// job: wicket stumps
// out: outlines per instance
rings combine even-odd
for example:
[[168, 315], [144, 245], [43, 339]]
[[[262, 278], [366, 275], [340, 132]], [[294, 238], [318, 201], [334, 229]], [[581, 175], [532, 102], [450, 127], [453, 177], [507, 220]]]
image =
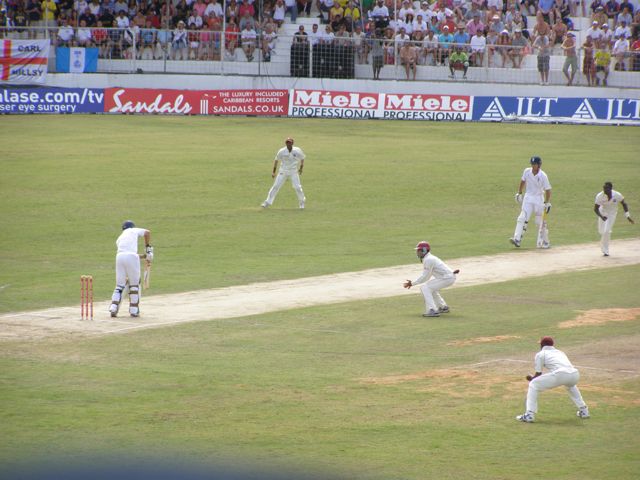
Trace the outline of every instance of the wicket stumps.
[[81, 285], [81, 316], [82, 320], [93, 320], [93, 277], [90, 275], [83, 275], [80, 277]]

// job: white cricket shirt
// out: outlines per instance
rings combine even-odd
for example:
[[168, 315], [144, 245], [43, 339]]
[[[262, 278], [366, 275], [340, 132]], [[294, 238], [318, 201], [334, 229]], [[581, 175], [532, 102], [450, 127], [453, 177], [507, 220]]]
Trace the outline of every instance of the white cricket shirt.
[[144, 236], [146, 229], [138, 228], [134, 227], [123, 230], [123, 231], [116, 241], [117, 249], [117, 253], [132, 253], [137, 254], [138, 246], [138, 238]]
[[280, 162], [280, 171], [287, 173], [292, 173], [298, 170], [300, 161], [306, 159], [305, 155], [301, 149], [294, 146], [290, 153], [287, 147], [281, 148], [277, 153], [275, 159]]
[[544, 192], [547, 190], [551, 190], [551, 185], [545, 172], [540, 169], [536, 175], [533, 174], [531, 166], [524, 170], [521, 180], [525, 182], [525, 200], [534, 201], [544, 201]]
[[599, 205], [599, 209], [601, 214], [607, 217], [609, 217], [617, 215], [618, 206], [624, 199], [623, 195], [619, 191], [612, 190], [611, 200], [608, 198], [606, 194], [602, 191], [597, 194], [595, 198], [595, 204]]
[[424, 268], [422, 275], [414, 281], [412, 281], [412, 285], [415, 285], [426, 282], [431, 276], [441, 279], [454, 277], [453, 270], [449, 267], [440, 259], [436, 256], [429, 253], [422, 260]]
[[550, 371], [550, 372], [561, 371], [568, 373], [576, 372], [577, 370], [569, 360], [565, 353], [552, 346], [544, 346], [535, 356], [534, 364], [536, 372], [542, 372], [544, 367]]

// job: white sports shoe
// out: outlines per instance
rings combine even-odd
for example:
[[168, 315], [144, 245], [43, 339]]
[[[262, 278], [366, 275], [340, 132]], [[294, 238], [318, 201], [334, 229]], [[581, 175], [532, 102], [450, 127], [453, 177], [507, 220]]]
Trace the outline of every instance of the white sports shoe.
[[586, 419], [590, 418], [588, 407], [584, 406], [586, 407], [581, 407], [576, 413], [577, 417], [581, 418], [582, 419]]
[[449, 307], [445, 305], [446, 306], [441, 307], [438, 309], [439, 313], [443, 314], [444, 313], [449, 313], [450, 311]]
[[263, 208], [268, 208], [269, 206], [269, 205], [266, 201], [262, 203], [261, 206]]
[[304, 201], [299, 203], [299, 207], [300, 209], [304, 209], [305, 207], [305, 203]]
[[531, 412], [527, 412], [523, 414], [516, 416], [516, 420], [526, 423], [533, 423], [534, 421], [534, 416]]
[[112, 303], [109, 308], [110, 315], [112, 318], [116, 318], [118, 313], [119, 307], [119, 305], [115, 304]]
[[425, 317], [439, 317], [440, 315], [440, 313], [436, 310], [430, 309], [428, 312], [423, 314], [422, 316]]
[[518, 240], [514, 238], [509, 238], [510, 242], [515, 246], [519, 248], [521, 244], [520, 245], [520, 240]]

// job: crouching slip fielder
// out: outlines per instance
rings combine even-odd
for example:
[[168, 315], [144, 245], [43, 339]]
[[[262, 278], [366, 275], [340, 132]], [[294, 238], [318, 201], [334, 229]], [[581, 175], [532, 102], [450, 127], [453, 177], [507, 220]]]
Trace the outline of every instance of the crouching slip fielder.
[[[293, 146], [294, 142], [293, 138], [289, 137], [285, 141], [286, 146], [280, 149], [275, 156], [272, 173], [272, 178], [275, 178], [274, 184], [268, 193], [268, 197], [261, 205], [264, 209], [272, 205], [280, 189], [289, 177], [298, 198], [300, 209], [304, 209], [306, 200], [303, 191], [300, 180], [300, 176], [303, 172], [305, 153], [299, 148]], [[280, 168], [276, 176], [277, 167], [279, 162], [281, 162]]]
[[454, 271], [440, 259], [434, 255], [430, 253], [430, 245], [425, 241], [420, 241], [415, 249], [417, 256], [423, 264], [424, 268], [422, 275], [414, 281], [408, 280], [402, 285], [409, 290], [412, 286], [424, 283], [421, 290], [425, 300], [426, 313], [423, 314], [424, 317], [438, 317], [442, 313], [449, 313], [450, 310], [445, 301], [439, 293], [441, 289], [451, 286], [455, 281], [455, 276], [460, 270]]
[[613, 190], [611, 182], [604, 182], [603, 191], [598, 193], [595, 198], [595, 204], [594, 209], [595, 213], [598, 217], [598, 231], [601, 236], [601, 250], [604, 256], [609, 256], [609, 243], [614, 224], [616, 220], [618, 208], [618, 204], [621, 204], [625, 213], [625, 216], [629, 222], [633, 224], [634, 222], [630, 215], [627, 203], [625, 203], [623, 195], [619, 192]]
[[[542, 161], [540, 157], [534, 155], [530, 160], [531, 167], [525, 169], [521, 178], [518, 190], [515, 196], [516, 202], [522, 204], [521, 212], [517, 219], [517, 222], [514, 234], [510, 241], [515, 247], [520, 247], [522, 238], [527, 229], [528, 223], [532, 214], [535, 214], [535, 222], [538, 229], [537, 248], [549, 248], [550, 244], [549, 241], [548, 230], [543, 222], [543, 213], [549, 214], [551, 207], [550, 201], [551, 195], [551, 187], [547, 175], [541, 168]], [[523, 197], [522, 191], [526, 188], [526, 192]]]
[[112, 298], [112, 303], [109, 309], [112, 318], [117, 316], [124, 289], [128, 279], [129, 285], [129, 312], [132, 317], [138, 317], [140, 312], [139, 308], [140, 292], [140, 258], [137, 252], [138, 248], [138, 237], [144, 237], [145, 243], [145, 257], [148, 262], [153, 261], [153, 248], [150, 244], [150, 231], [142, 228], [136, 228], [132, 221], [125, 221], [122, 226], [122, 232], [116, 241], [117, 248], [116, 263], [116, 286]]
[[[571, 399], [579, 410], [575, 413], [578, 417], [584, 419], [589, 418], [589, 411], [577, 386], [579, 379], [579, 372], [571, 363], [565, 353], [555, 348], [553, 338], [546, 336], [541, 339], [540, 344], [541, 350], [536, 354], [534, 362], [535, 374], [526, 376], [529, 386], [526, 401], [526, 412], [516, 417], [518, 421], [529, 423], [533, 422], [538, 409], [537, 399], [539, 392], [565, 385]], [[542, 374], [543, 368], [548, 368], [549, 372]]]

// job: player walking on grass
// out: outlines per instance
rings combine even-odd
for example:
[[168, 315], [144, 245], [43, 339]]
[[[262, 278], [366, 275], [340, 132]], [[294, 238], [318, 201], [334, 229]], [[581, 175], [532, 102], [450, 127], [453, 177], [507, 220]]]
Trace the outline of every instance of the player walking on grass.
[[[305, 208], [305, 197], [300, 180], [300, 176], [303, 172], [305, 153], [298, 147], [294, 147], [294, 142], [293, 138], [289, 137], [285, 141], [285, 146], [278, 151], [275, 157], [272, 172], [272, 176], [275, 180], [273, 185], [268, 193], [267, 199], [261, 205], [264, 209], [272, 205], [280, 189], [289, 177], [298, 198], [300, 210]], [[281, 164], [278, 172], [278, 165], [279, 161]]]
[[621, 204], [625, 213], [625, 216], [629, 222], [633, 224], [634, 220], [630, 216], [629, 208], [625, 201], [623, 196], [620, 192], [613, 190], [613, 186], [611, 182], [606, 182], [603, 186], [603, 191], [598, 193], [595, 198], [594, 212], [598, 217], [598, 231], [601, 236], [601, 250], [604, 256], [609, 256], [609, 243], [614, 224], [616, 220], [618, 209], [618, 205]]
[[144, 237], [145, 245], [145, 260], [150, 263], [153, 259], [153, 248], [150, 244], [150, 231], [142, 228], [136, 228], [134, 223], [129, 220], [123, 223], [122, 228], [123, 231], [116, 241], [117, 248], [116, 263], [116, 286], [112, 298], [112, 303], [109, 309], [111, 317], [116, 317], [118, 313], [119, 307], [126, 284], [129, 283], [129, 312], [132, 317], [138, 317], [140, 312], [139, 306], [140, 294], [140, 258], [137, 252], [138, 246], [138, 237]]
[[[561, 386], [565, 386], [571, 399], [578, 408], [576, 415], [583, 419], [589, 418], [589, 410], [582, 397], [577, 385], [580, 376], [578, 371], [569, 360], [565, 353], [555, 348], [553, 337], [544, 336], [540, 342], [541, 350], [536, 354], [534, 362], [535, 374], [526, 376], [529, 386], [526, 401], [526, 409], [525, 413], [516, 417], [518, 421], [529, 423], [534, 422], [538, 407], [537, 397], [540, 392]], [[542, 373], [544, 368], [549, 369], [547, 373]]]
[[[533, 156], [530, 160], [531, 167], [525, 169], [522, 175], [518, 190], [515, 196], [516, 203], [522, 204], [521, 212], [517, 219], [516, 227], [512, 238], [510, 238], [510, 242], [517, 247], [521, 246], [522, 237], [526, 231], [531, 214], [535, 214], [535, 222], [538, 229], [538, 235], [537, 244], [538, 248], [550, 248], [548, 232], [545, 219], [543, 223], [543, 214], [549, 214], [551, 207], [550, 201], [551, 195], [551, 187], [547, 175], [541, 168], [542, 159], [538, 156]], [[523, 197], [523, 189], [526, 192]]]
[[453, 270], [438, 257], [430, 253], [430, 247], [429, 243], [425, 241], [420, 241], [415, 248], [417, 256], [423, 264], [424, 268], [423, 272], [419, 278], [413, 281], [407, 279], [403, 286], [409, 290], [412, 286], [424, 284], [421, 289], [425, 301], [426, 313], [423, 314], [424, 317], [439, 317], [441, 313], [449, 313], [449, 308], [440, 293], [441, 289], [451, 286], [456, 280], [455, 276], [460, 270]]

